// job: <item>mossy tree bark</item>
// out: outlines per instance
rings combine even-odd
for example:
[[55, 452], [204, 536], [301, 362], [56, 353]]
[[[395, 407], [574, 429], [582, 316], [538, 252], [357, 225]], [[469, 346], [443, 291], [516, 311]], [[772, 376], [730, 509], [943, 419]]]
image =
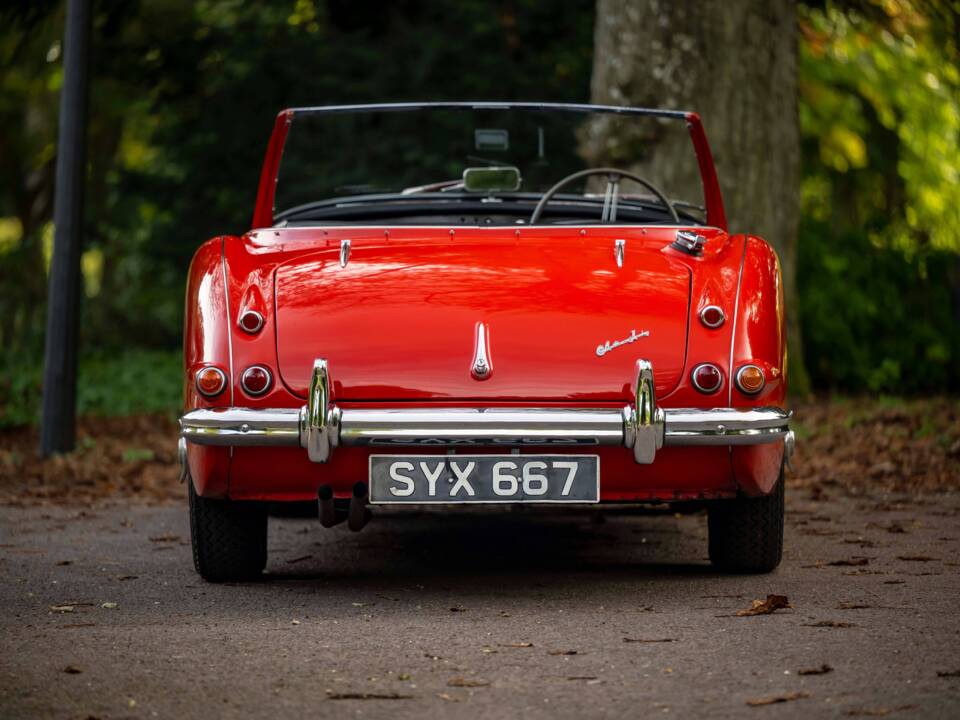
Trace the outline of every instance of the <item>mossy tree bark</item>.
[[[794, 0], [744, 0], [733, 3], [715, 0], [598, 0], [591, 95], [596, 103], [696, 110], [703, 119], [717, 166], [731, 232], [747, 232], [761, 236], [773, 245], [781, 259], [787, 314], [791, 390], [795, 394], [807, 394], [810, 385], [803, 364], [796, 291], [796, 254], [800, 205], [800, 141], [798, 112], [796, 7]], [[657, 182], [673, 196], [682, 190], [699, 192], [699, 178], [687, 158], [693, 151], [687, 139], [665, 134], [650, 159], [632, 168]]]

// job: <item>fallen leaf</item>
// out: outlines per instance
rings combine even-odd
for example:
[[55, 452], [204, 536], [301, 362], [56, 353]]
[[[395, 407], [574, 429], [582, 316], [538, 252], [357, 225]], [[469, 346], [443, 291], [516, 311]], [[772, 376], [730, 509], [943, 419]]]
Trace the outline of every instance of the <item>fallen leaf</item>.
[[83, 670], [73, 665], [67, 665], [63, 671], [68, 674], [82, 674]]
[[294, 625], [299, 625], [301, 624], [299, 620], [293, 619], [295, 620], [291, 620], [291, 624]]
[[529, 648], [533, 647], [533, 642], [516, 642], [514, 643], [503, 643], [497, 644], [501, 647], [510, 648]]
[[118, 582], [119, 581], [126, 581], [138, 579], [138, 575], [121, 575], [117, 577]]
[[950, 671], [937, 671], [937, 677], [960, 677], [960, 670], [954, 670]]
[[837, 560], [825, 563], [830, 566], [865, 566], [869, 564], [869, 558], [861, 557], [857, 557], [859, 558], [843, 559]]
[[898, 559], [902, 561], [923, 562], [939, 561], [939, 558], [934, 558], [929, 556], [923, 555], [904, 555], [902, 556], [897, 556], [897, 560]]
[[460, 702], [460, 699], [447, 693], [437, 693], [437, 697], [445, 701], [450, 702]]
[[819, 621], [815, 623], [803, 624], [807, 627], [826, 628], [849, 628], [858, 627], [856, 624], [829, 620], [822, 621]]
[[786, 694], [746, 700], [746, 705], [753, 707], [762, 706], [786, 702], [806, 698], [810, 696], [804, 692], [792, 692]]
[[892, 709], [883, 707], [873, 708], [856, 708], [845, 711], [844, 715], [848, 716], [871, 717], [879, 717], [889, 715], [891, 712], [913, 709], [917, 706], [914, 705], [903, 705]]
[[467, 608], [460, 606], [453, 606], [449, 608], [450, 612], [463, 612], [467, 611]]
[[48, 607], [52, 612], [65, 613], [69, 613], [74, 612], [76, 606], [72, 605], [52, 605]]
[[328, 691], [327, 698], [331, 700], [384, 700], [411, 699], [415, 696], [409, 694], [393, 693], [354, 692], [344, 692], [340, 693]]
[[833, 671], [833, 667], [825, 663], [818, 667], [801, 669], [796, 673], [799, 675], [820, 675], [829, 673]]
[[779, 609], [788, 608], [792, 607], [787, 597], [783, 595], [768, 594], [765, 600], [755, 599], [752, 603], [750, 608], [742, 610], [736, 612], [735, 615], [740, 617], [771, 614]]
[[148, 538], [152, 542], [162, 543], [173, 542], [177, 542], [181, 539], [179, 535], [167, 534], [162, 535], [152, 536]]
[[67, 566], [71, 565], [73, 561], [69, 560], [63, 560], [56, 563], [57, 566]]
[[114, 602], [103, 602], [100, 607], [104, 609], [117, 609], [118, 607], [118, 603]]
[[578, 650], [552, 650], [547, 653], [553, 656], [571, 656], [580, 654]]
[[58, 626], [61, 629], [67, 629], [88, 627], [92, 627], [96, 626], [96, 623], [71, 623]]
[[594, 681], [598, 679], [596, 676], [568, 676], [566, 679], [569, 681]]
[[622, 642], [629, 643], [662, 643], [673, 642], [677, 640], [673, 638], [650, 639], [624, 637]]
[[448, 680], [447, 685], [451, 687], [463, 687], [467, 688], [478, 687], [485, 687], [490, 685], [490, 681], [469, 679], [458, 676]]
[[408, 673], [401, 673], [397, 675], [397, 679], [401, 681], [409, 681], [412, 677], [412, 675]]

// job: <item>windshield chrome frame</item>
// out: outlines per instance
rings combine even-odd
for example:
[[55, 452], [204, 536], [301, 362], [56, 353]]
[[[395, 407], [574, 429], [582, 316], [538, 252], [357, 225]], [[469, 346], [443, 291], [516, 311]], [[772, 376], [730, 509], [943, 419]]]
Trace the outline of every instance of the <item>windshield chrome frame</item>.
[[295, 115], [377, 112], [400, 112], [430, 109], [485, 110], [506, 110], [517, 109], [555, 111], [577, 113], [602, 113], [666, 118], [686, 121], [700, 170], [706, 210], [706, 224], [726, 230], [727, 224], [723, 203], [712, 155], [699, 114], [687, 111], [586, 104], [534, 102], [459, 101], [443, 101], [294, 107], [283, 110], [277, 115], [262, 167], [251, 230], [273, 227], [274, 221], [274, 204], [280, 163], [290, 126]]

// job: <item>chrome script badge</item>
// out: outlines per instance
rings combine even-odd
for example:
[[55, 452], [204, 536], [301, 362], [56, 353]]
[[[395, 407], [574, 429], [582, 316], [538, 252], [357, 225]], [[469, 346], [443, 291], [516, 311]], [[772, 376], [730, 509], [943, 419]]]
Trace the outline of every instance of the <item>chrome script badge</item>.
[[611, 341], [607, 341], [603, 344], [597, 346], [596, 353], [597, 357], [602, 357], [611, 351], [621, 346], [634, 342], [643, 337], [650, 336], [650, 331], [644, 330], [639, 333], [634, 329], [629, 336], [621, 340]]

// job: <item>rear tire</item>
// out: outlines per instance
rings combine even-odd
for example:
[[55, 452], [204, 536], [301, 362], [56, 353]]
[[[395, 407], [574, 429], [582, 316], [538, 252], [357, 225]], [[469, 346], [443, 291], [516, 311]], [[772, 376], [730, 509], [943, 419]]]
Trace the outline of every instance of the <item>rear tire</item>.
[[196, 494], [192, 481], [188, 479], [191, 535], [194, 564], [198, 573], [208, 582], [224, 582], [254, 580], [260, 576], [266, 564], [267, 554], [267, 504], [263, 503], [204, 498]]
[[767, 496], [752, 498], [739, 496], [735, 499], [718, 501], [710, 504], [708, 512], [709, 542], [709, 556], [712, 563], [721, 570], [739, 573], [769, 573], [778, 566], [782, 557], [784, 522], [784, 477], [782, 467], [780, 476], [772, 493]]

